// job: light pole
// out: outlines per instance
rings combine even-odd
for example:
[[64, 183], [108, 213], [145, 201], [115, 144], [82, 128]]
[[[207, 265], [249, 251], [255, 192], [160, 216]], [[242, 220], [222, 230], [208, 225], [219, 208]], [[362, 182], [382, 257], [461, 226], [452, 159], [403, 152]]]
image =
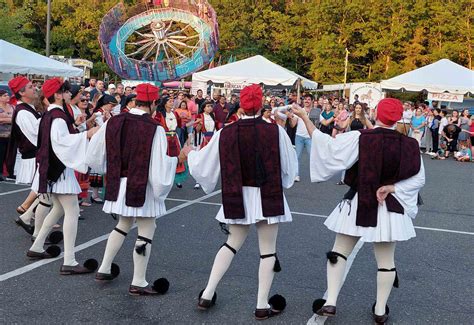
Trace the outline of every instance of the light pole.
[[51, 19], [51, 0], [47, 0], [47, 17], [46, 36], [46, 56], [49, 57], [50, 53], [50, 37]]

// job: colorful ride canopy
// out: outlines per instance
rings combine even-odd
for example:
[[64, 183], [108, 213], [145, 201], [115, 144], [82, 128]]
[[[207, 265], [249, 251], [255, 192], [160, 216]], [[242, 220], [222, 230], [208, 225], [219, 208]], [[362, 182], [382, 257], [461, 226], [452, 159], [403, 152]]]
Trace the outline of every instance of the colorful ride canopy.
[[105, 60], [112, 70], [124, 79], [156, 81], [162, 82], [178, 80], [192, 74], [210, 63], [218, 50], [219, 34], [216, 12], [206, 0], [174, 0], [162, 1], [145, 1], [131, 8], [127, 8], [121, 3], [112, 8], [104, 17], [99, 30], [99, 40]]

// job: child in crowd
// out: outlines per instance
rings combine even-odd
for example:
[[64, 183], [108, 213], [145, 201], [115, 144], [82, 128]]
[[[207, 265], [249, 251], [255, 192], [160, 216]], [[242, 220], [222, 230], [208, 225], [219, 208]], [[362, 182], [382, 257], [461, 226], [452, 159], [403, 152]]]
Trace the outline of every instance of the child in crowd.
[[334, 122], [334, 127], [332, 131], [332, 136], [334, 137], [339, 134], [344, 133], [346, 128], [347, 128], [347, 123], [345, 122], [349, 119], [349, 114], [347, 110], [344, 106], [344, 104], [340, 103], [336, 113], [336, 116]]
[[467, 141], [460, 141], [459, 143], [460, 149], [455, 155], [455, 159], [458, 161], [464, 162], [468, 162], [472, 160], [472, 153]]
[[446, 159], [445, 155], [447, 146], [445, 142], [444, 142], [440, 144], [440, 148], [438, 150], [431, 158], [431, 159], [444, 160]]

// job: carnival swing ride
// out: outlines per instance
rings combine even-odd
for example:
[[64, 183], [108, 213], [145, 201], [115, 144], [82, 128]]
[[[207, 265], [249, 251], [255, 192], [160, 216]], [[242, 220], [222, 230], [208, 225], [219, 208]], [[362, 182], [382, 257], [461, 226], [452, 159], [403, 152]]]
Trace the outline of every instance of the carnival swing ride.
[[219, 34], [216, 13], [209, 3], [205, 0], [155, 0], [142, 2], [133, 7], [127, 7], [122, 3], [115, 5], [103, 18], [99, 31], [99, 41], [105, 59], [110, 68], [121, 77], [125, 79], [161, 82], [179, 80], [208, 65], [212, 60], [218, 50]]

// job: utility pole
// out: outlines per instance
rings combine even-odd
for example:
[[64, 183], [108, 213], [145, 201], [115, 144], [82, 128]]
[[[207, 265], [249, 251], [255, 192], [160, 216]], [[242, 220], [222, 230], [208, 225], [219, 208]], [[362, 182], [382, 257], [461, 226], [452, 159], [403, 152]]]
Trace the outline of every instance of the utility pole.
[[46, 36], [46, 56], [49, 57], [50, 53], [50, 38], [51, 20], [51, 0], [47, 0], [47, 17]]

